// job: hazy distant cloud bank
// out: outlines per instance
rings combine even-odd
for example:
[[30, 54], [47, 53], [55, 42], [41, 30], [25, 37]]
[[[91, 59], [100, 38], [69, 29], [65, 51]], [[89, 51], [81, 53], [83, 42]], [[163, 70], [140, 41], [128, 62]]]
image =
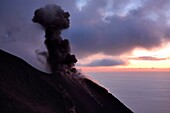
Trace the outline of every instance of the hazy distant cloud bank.
[[79, 64], [79, 66], [87, 66], [91, 67], [100, 66], [112, 66], [125, 65], [128, 63], [124, 61], [119, 59], [120, 60], [116, 59], [99, 59], [97, 60], [93, 60], [92, 62], [85, 64]]
[[157, 61], [168, 60], [170, 58], [161, 58], [150, 56], [142, 56], [138, 57], [128, 58], [131, 60], [140, 60], [153, 61]]

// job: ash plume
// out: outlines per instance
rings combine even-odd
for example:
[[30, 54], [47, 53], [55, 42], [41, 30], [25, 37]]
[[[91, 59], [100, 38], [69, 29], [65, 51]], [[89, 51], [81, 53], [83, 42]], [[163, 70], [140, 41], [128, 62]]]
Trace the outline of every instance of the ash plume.
[[60, 35], [62, 30], [69, 28], [69, 23], [70, 25], [69, 18], [70, 14], [68, 12], [64, 12], [64, 11], [61, 7], [54, 4], [48, 4], [50, 5], [46, 5], [44, 8], [40, 8], [38, 9], [34, 12], [34, 16], [32, 20], [35, 23], [41, 24], [45, 31], [45, 42], [44, 42], [46, 46], [48, 51], [48, 55], [47, 59], [50, 65], [51, 71], [54, 73], [58, 71], [65, 70], [74, 70], [73, 66], [77, 62], [77, 58], [76, 60], [75, 55], [71, 55], [70, 52], [71, 51], [69, 41], [66, 39], [62, 39], [62, 37]]

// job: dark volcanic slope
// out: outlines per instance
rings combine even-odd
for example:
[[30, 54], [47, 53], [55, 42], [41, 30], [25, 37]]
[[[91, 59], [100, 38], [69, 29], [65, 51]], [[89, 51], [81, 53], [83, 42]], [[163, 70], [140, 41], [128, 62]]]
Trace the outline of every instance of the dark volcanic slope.
[[[67, 113], [73, 109], [71, 113], [132, 113], [131, 111], [105, 89], [96, 84], [90, 80], [84, 78], [72, 77], [63, 76], [59, 74], [57, 75], [47, 74], [39, 71], [35, 69], [28, 64], [24, 61], [14, 56], [0, 50], [0, 113]], [[68, 73], [64, 74], [68, 76]]]

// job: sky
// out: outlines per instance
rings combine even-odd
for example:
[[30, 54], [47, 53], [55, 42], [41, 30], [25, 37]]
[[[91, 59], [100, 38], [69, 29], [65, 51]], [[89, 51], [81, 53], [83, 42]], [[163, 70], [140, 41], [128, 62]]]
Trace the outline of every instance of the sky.
[[1, 49], [17, 56], [23, 59], [33, 66], [41, 70], [45, 70], [47, 67], [44, 57], [36, 55], [37, 51], [42, 51], [46, 50], [44, 43], [44, 32], [40, 26], [31, 21], [35, 9], [43, 7], [47, 4], [54, 3], [61, 6], [64, 10], [69, 12], [71, 16], [70, 19], [71, 24], [70, 28], [62, 32], [62, 37], [69, 39], [71, 44], [72, 52], [78, 59], [77, 67], [88, 70], [94, 69], [105, 70], [109, 70], [123, 68], [133, 68], [137, 69], [146, 68], [153, 69], [166, 68], [170, 68], [170, 0], [96, 0], [32, 0], [0, 0], [0, 49]]

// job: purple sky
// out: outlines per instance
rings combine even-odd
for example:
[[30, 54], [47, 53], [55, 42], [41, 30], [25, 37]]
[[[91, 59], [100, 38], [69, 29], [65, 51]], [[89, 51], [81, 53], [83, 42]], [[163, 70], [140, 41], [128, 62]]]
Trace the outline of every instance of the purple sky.
[[[40, 65], [37, 60], [35, 50], [39, 49], [40, 51], [45, 49], [43, 44], [44, 36], [44, 31], [42, 31], [38, 25], [34, 24], [31, 20], [35, 9], [42, 7], [49, 3], [55, 3], [61, 6], [65, 11], [69, 11], [71, 15], [70, 19], [71, 21], [71, 27], [67, 30], [63, 32], [63, 36], [70, 39], [72, 48], [72, 52], [80, 59], [99, 53], [114, 56], [118, 58], [122, 54], [130, 52], [136, 48], [143, 48], [149, 50], [160, 46], [164, 43], [170, 41], [170, 0], [96, 0], [31, 0], [1, 0], [0, 3], [0, 48], [16, 55], [24, 59], [28, 62], [38, 68]], [[106, 65], [112, 59], [93, 60], [89, 65]], [[118, 59], [114, 59], [112, 63], [107, 65], [117, 65], [126, 64], [123, 60]]]

